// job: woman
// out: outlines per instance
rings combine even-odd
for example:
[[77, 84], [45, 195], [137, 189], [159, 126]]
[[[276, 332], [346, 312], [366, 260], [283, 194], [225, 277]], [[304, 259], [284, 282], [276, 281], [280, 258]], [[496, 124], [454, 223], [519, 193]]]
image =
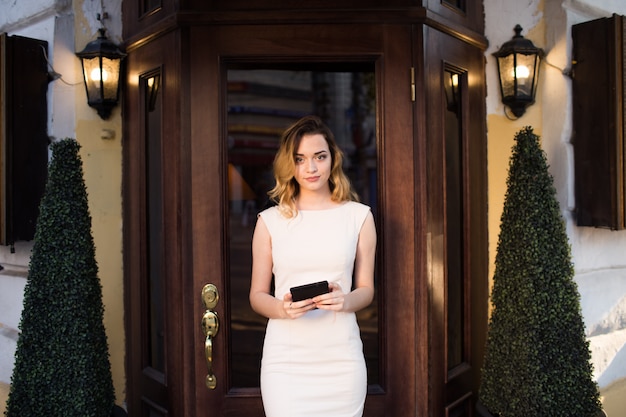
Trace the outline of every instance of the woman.
[[[376, 230], [370, 208], [359, 203], [342, 168], [342, 153], [336, 144], [332, 132], [316, 116], [306, 116], [284, 131], [274, 162], [275, 187], [268, 194], [277, 205], [260, 213], [252, 241], [253, 262], [250, 295], [251, 306], [258, 313], [268, 318], [261, 368], [261, 392], [267, 417], [353, 417], [362, 415], [366, 392], [367, 378], [361, 340], [355, 312], [369, 305], [374, 295], [374, 262], [376, 247]], [[290, 288], [319, 281], [328, 281], [328, 292], [299, 301], [293, 300]], [[275, 282], [275, 293], [271, 291], [273, 275]]]

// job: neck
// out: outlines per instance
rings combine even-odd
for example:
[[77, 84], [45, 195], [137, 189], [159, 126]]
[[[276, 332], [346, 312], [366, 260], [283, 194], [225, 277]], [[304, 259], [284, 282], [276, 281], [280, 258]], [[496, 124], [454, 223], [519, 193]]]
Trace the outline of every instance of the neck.
[[332, 200], [330, 190], [327, 190], [327, 192], [301, 192], [298, 196], [296, 200], [296, 205], [298, 209], [318, 209], [332, 207], [338, 204]]

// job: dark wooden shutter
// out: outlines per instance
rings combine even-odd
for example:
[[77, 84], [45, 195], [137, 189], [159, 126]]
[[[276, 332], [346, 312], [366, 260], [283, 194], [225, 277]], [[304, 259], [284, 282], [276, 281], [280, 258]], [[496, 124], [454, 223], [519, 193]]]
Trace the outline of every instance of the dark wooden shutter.
[[11, 245], [17, 241], [27, 241], [33, 239], [38, 212], [39, 202], [43, 193], [47, 176], [48, 148], [47, 121], [47, 91], [49, 79], [45, 56], [48, 47], [47, 42], [18, 36], [8, 36], [3, 33], [0, 37], [0, 235], [0, 244]]
[[624, 229], [626, 214], [625, 200], [626, 192], [625, 141], [626, 134], [625, 67], [626, 54], [624, 50], [626, 34], [625, 16], [612, 15], [612, 17], [599, 19], [572, 26], [573, 48], [573, 110], [576, 211], [578, 225], [609, 228], [616, 230]]

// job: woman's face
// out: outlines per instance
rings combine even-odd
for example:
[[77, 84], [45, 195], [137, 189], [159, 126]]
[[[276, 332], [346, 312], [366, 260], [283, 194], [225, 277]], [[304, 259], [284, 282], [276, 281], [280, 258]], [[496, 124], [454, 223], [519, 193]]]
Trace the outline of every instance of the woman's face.
[[303, 135], [295, 155], [295, 168], [296, 166], [295, 178], [300, 187], [300, 192], [313, 191], [325, 191], [330, 190], [329, 182], [332, 166], [332, 160], [328, 144], [323, 135], [319, 134]]

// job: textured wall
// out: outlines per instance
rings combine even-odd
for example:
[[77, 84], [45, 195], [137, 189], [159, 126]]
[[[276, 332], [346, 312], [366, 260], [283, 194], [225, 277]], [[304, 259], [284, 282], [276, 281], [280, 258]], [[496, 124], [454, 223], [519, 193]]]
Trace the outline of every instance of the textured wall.
[[[618, 14], [626, 15], [626, 3], [622, 0], [525, 0], [517, 1], [485, 0], [486, 32], [490, 45], [486, 54], [488, 95], [487, 102], [488, 124], [489, 206], [490, 253], [492, 273], [507, 176], [508, 162], [515, 132], [530, 124], [542, 138], [542, 146], [546, 152], [560, 203], [567, 226], [581, 299], [581, 305], [591, 349], [596, 378], [605, 397], [605, 406], [610, 416], [626, 416], [626, 376], [626, 259], [623, 254], [626, 247], [626, 231], [617, 232], [600, 229], [577, 227], [573, 218], [574, 200], [572, 130], [572, 101], [571, 80], [567, 74], [571, 65], [571, 26], [577, 23]], [[519, 120], [510, 120], [505, 117], [501, 102], [495, 61], [491, 54], [513, 35], [512, 28], [518, 23], [524, 28], [523, 35], [547, 53], [542, 67], [536, 103]]]
[[[121, 42], [121, 0], [56, 0], [0, 0], [0, 32], [46, 40], [49, 45], [48, 56], [51, 69], [61, 77], [50, 83], [48, 93], [49, 112], [48, 133], [52, 138], [72, 137], [80, 142], [84, 174], [88, 195], [100, 279], [103, 287], [103, 299], [105, 306], [104, 322], [107, 332], [113, 378], [118, 403], [123, 404], [125, 397], [125, 342], [123, 313], [122, 226], [121, 193], [122, 160], [120, 107], [115, 108], [110, 118], [104, 122], [87, 103], [80, 62], [74, 54], [98, 36], [98, 29], [103, 23], [111, 40]], [[9, 382], [15, 349], [22, 296], [32, 243], [17, 242], [14, 253], [7, 247], [0, 247], [0, 265], [5, 265], [5, 270], [0, 272], [0, 294], [10, 297], [11, 304], [0, 299], [0, 384]], [[110, 16], [101, 23], [97, 19], [97, 15], [105, 12]], [[21, 270], [21, 276], [10, 271]], [[111, 139], [101, 139], [105, 135], [111, 135]]]

